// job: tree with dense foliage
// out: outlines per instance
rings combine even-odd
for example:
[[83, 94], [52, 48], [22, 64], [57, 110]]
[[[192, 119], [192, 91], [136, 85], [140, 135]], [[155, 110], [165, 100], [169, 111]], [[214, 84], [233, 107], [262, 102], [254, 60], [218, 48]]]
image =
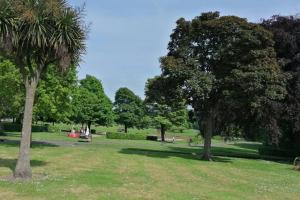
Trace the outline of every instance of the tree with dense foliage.
[[280, 127], [282, 131], [282, 134], [280, 138], [281, 144], [284, 148], [292, 149], [300, 151], [300, 18], [295, 16], [275, 16], [268, 20], [264, 20], [262, 24], [265, 28], [273, 33], [274, 37], [275, 44], [275, 48], [277, 55], [277, 59], [280, 64], [283, 71], [290, 74], [292, 78], [288, 81], [287, 88], [288, 94], [286, 98], [281, 102], [281, 106], [279, 106], [275, 112], [280, 122]]
[[1, 0], [0, 5], [1, 9], [0, 14], [0, 51], [13, 59], [16, 65], [19, 69], [21, 73], [25, 87], [26, 95], [22, 132], [19, 156], [14, 173], [15, 178], [27, 179], [32, 177], [29, 154], [31, 133], [33, 106], [36, 89], [41, 76], [49, 65], [54, 65], [61, 69], [65, 69], [73, 64], [77, 64], [80, 58], [81, 53], [85, 50], [85, 46], [84, 42], [86, 37], [86, 31], [82, 19], [81, 10], [72, 8], [63, 0]]
[[1, 84], [0, 91], [0, 120], [3, 118], [13, 118], [13, 119], [17, 118], [22, 111], [23, 99], [23, 91], [20, 74], [18, 70], [15, 66], [10, 60], [0, 57], [0, 86]]
[[113, 108], [112, 103], [105, 93], [102, 84], [100, 80], [93, 76], [87, 75], [86, 78], [81, 80], [79, 86], [73, 96], [72, 102], [73, 106], [73, 113], [74, 111], [73, 121], [83, 124], [87, 124], [90, 129], [93, 122], [100, 125], [105, 125], [105, 126], [109, 125], [113, 122], [114, 118]]
[[36, 120], [40, 120], [46, 122], [68, 122], [71, 116], [72, 112], [72, 108], [71, 99], [77, 83], [76, 67], [71, 67], [62, 73], [57, 70], [56, 66], [53, 65], [48, 67], [47, 72], [43, 74], [39, 83], [36, 94], [37, 100], [36, 98], [36, 103], [34, 107], [34, 116]]
[[207, 160], [211, 160], [211, 136], [217, 131], [222, 131], [226, 124], [234, 123], [243, 126], [253, 120], [268, 130], [269, 125], [276, 128], [276, 122], [270, 113], [270, 102], [276, 101], [285, 97], [285, 77], [281, 72], [276, 59], [273, 47], [274, 43], [272, 39], [272, 34], [260, 26], [249, 22], [245, 19], [233, 16], [220, 16], [218, 12], [208, 12], [196, 17], [192, 21], [188, 21], [182, 18], [177, 21], [177, 26], [172, 33], [167, 56], [161, 58], [161, 64], [162, 72], [161, 79], [169, 83], [160, 89], [168, 93], [175, 93], [179, 92], [177, 96], [182, 96], [193, 108], [200, 128], [204, 135], [204, 148], [203, 159]]
[[146, 101], [147, 114], [153, 117], [156, 126], [160, 128], [161, 135], [161, 139], [164, 143], [165, 139], [165, 134], [167, 130], [173, 126], [180, 126], [184, 127], [187, 125], [188, 115], [187, 111], [186, 106], [182, 100], [175, 101], [171, 104], [164, 99], [164, 95], [162, 95], [160, 91], [161, 87], [161, 77], [156, 77], [147, 81], [145, 90], [146, 96], [145, 103]]
[[128, 131], [128, 128], [133, 127], [139, 124], [140, 119], [144, 116], [143, 102], [141, 98], [136, 95], [130, 90], [127, 88], [121, 88], [116, 92], [114, 105], [114, 109], [116, 116], [116, 122], [120, 124], [123, 124], [125, 129], [125, 133], [129, 132]]

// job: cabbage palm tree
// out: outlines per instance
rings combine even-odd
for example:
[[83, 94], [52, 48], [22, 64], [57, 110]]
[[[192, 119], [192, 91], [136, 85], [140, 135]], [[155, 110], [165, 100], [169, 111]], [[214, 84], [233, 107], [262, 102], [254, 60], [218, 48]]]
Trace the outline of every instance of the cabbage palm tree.
[[41, 74], [46, 70], [48, 65], [54, 65], [63, 70], [67, 68], [71, 65], [79, 63], [80, 55], [85, 51], [85, 46], [86, 30], [82, 18], [81, 10], [70, 7], [64, 0], [0, 0], [0, 52], [14, 60], [22, 75], [26, 91], [26, 95], [25, 106], [19, 155], [16, 167], [14, 173], [14, 178], [29, 179], [32, 177], [29, 154], [32, 120], [32, 115], [35, 93]]

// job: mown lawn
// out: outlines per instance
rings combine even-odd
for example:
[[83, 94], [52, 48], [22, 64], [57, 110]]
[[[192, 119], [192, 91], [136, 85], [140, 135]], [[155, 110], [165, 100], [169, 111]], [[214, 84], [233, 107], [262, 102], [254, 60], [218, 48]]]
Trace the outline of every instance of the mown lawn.
[[[4, 142], [0, 142], [0, 184], [0, 199], [11, 200], [20, 199], [24, 200], [47, 199], [52, 200], [63, 199], [67, 200], [76, 199], [105, 199], [161, 199], [222, 200], [279, 199], [292, 199], [296, 200], [300, 199], [300, 173], [293, 170], [291, 163], [258, 159], [257, 149], [260, 144], [255, 143], [217, 144], [214, 148], [215, 162], [206, 162], [199, 160], [200, 147], [190, 147], [184, 142], [162, 144], [158, 142], [115, 140], [108, 140], [102, 136], [94, 137], [92, 144], [80, 143], [73, 139], [66, 138], [65, 134], [34, 133], [33, 140], [35, 141], [32, 148], [32, 160], [33, 172], [35, 176], [32, 182], [23, 183], [9, 182], [4, 178], [11, 174], [16, 162], [18, 146], [19, 133], [10, 133], [6, 136], [0, 136], [0, 139], [8, 139]], [[52, 141], [51, 144], [43, 143], [37, 141]]]

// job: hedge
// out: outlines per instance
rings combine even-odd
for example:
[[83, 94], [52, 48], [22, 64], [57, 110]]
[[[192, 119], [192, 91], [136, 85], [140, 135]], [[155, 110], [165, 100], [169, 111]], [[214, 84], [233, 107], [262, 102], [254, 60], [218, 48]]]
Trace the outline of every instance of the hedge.
[[146, 135], [146, 140], [155, 141], [159, 140], [158, 139], [158, 136], [152, 135], [148, 135], [147, 137]]
[[106, 135], [107, 138], [110, 139], [115, 139], [132, 140], [146, 140], [146, 136], [145, 134], [141, 134], [137, 133], [138, 134], [126, 133], [120, 133], [112, 132], [108, 132]]
[[[2, 126], [3, 131], [12, 132], [21, 132], [22, 128], [22, 124], [7, 123], [3, 123]], [[32, 132], [48, 132], [48, 126], [46, 125], [43, 126], [39, 125], [33, 125], [32, 128]]]

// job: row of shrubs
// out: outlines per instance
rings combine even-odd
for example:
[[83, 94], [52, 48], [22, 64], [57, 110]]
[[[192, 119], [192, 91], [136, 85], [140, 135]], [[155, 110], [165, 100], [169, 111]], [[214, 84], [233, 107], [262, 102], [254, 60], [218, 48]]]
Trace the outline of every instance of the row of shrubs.
[[[13, 132], [21, 132], [22, 128], [22, 124], [8, 123], [2, 123], [1, 125], [2, 131]], [[33, 125], [32, 128], [32, 132], [48, 132], [49, 130], [49, 126], [47, 125]]]
[[136, 134], [130, 133], [124, 133], [112, 132], [108, 132], [106, 135], [107, 138], [110, 139], [118, 139], [135, 140], [144, 140], [146, 139], [146, 135], [145, 134], [135, 133]]
[[157, 141], [158, 139], [158, 137], [157, 136], [141, 134], [142, 133], [128, 133], [112, 132], [108, 132], [106, 135], [107, 138], [110, 139], [115, 139], [132, 140], [146, 140]]

